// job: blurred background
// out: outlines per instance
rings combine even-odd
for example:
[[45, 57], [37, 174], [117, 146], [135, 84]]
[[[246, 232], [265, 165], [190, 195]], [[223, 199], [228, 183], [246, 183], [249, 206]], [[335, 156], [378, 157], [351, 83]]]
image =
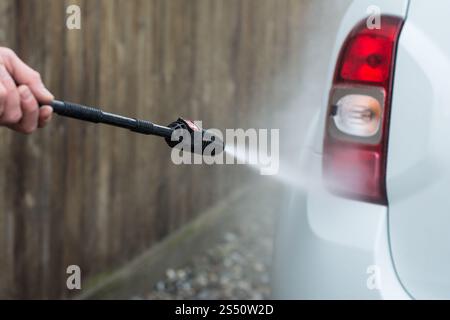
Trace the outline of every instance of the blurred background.
[[[289, 186], [282, 178], [261, 176], [255, 171], [242, 165], [174, 165], [164, 141], [113, 128], [82, 123], [55, 116], [49, 127], [31, 136], [23, 136], [5, 129], [0, 129], [0, 297], [9, 299], [88, 298], [170, 299], [175, 298], [209, 299], [222, 298], [260, 299], [270, 297], [270, 271], [271, 249], [277, 212], [282, 208]], [[57, 98], [101, 107], [105, 110], [167, 124], [181, 117], [202, 120], [204, 127], [280, 129], [282, 172], [295, 167], [295, 159], [308, 124], [323, 100], [330, 52], [339, 21], [348, 4], [349, 0], [96, 0], [72, 1], [50, 0], [0, 0], [0, 45], [14, 49], [23, 60], [40, 72], [47, 86]], [[66, 286], [68, 265], [79, 265], [82, 271], [82, 290], [69, 291]], [[81, 7], [81, 30], [68, 30], [66, 8], [73, 3]], [[302, 179], [294, 172], [286, 172], [295, 179]]]

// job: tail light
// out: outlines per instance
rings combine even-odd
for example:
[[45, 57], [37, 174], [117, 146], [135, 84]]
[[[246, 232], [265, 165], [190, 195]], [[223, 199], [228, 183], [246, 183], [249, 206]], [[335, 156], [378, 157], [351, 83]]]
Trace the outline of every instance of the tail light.
[[365, 20], [359, 23], [348, 36], [341, 50], [335, 72], [333, 84], [330, 95], [324, 144], [323, 169], [326, 185], [331, 192], [346, 197], [381, 204], [387, 204], [386, 184], [385, 179], [386, 173], [387, 143], [396, 51], [398, 40], [403, 23], [402, 18], [391, 16], [381, 16], [381, 29], [368, 29]]

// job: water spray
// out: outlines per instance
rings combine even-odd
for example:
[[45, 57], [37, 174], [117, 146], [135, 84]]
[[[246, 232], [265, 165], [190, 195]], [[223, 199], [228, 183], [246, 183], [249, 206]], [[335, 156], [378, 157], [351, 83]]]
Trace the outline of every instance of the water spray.
[[[163, 126], [155, 124], [149, 121], [126, 117], [116, 114], [105, 112], [100, 109], [63, 101], [54, 100], [50, 105], [55, 113], [62, 116], [89, 122], [98, 124], [100, 123], [131, 130], [136, 133], [163, 137], [171, 148], [183, 148], [183, 150], [190, 150], [190, 152], [203, 154], [206, 147], [210, 146], [209, 150], [213, 150], [212, 156], [217, 150], [221, 153], [224, 149], [224, 143], [216, 136], [207, 131], [200, 128], [192, 121], [180, 118], [174, 122], [167, 126]], [[184, 139], [182, 135], [172, 135], [176, 130], [182, 130], [190, 136], [190, 139]], [[179, 137], [174, 140], [173, 137]]]

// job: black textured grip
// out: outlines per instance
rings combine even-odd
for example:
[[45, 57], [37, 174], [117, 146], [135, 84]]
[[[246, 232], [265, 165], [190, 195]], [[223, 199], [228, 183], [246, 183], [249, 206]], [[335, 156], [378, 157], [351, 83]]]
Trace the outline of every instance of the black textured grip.
[[154, 133], [154, 124], [148, 121], [137, 119], [136, 120], [136, 126], [131, 130], [134, 132], [145, 134], [149, 135]]
[[54, 100], [51, 105], [55, 113], [59, 115], [72, 118], [95, 123], [102, 123], [117, 127], [128, 129], [134, 132], [143, 134], [160, 136], [166, 138], [171, 136], [173, 129], [167, 127], [156, 125], [148, 121], [131, 118], [103, 111], [99, 109], [63, 101]]
[[91, 122], [98, 123], [102, 122], [103, 114], [101, 110], [94, 108], [72, 103], [68, 102], [56, 102], [52, 104], [54, 112], [62, 116], [68, 117]]

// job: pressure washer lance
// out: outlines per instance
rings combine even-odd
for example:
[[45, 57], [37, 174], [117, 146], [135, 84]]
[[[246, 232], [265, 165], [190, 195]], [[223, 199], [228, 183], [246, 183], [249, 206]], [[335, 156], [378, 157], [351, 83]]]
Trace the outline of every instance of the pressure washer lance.
[[[55, 100], [50, 104], [55, 114], [62, 116], [94, 123], [101, 123], [117, 127], [128, 129], [134, 132], [142, 134], [163, 137], [171, 148], [177, 147], [197, 153], [203, 154], [207, 146], [211, 146], [208, 150], [213, 150], [210, 155], [215, 155], [215, 151], [220, 151], [220, 154], [224, 149], [224, 143], [216, 136], [207, 131], [203, 130], [197, 126], [194, 122], [180, 118], [176, 121], [167, 126], [161, 126], [145, 120], [135, 119], [111, 113], [105, 112], [99, 109], [63, 101]], [[183, 142], [183, 136], [179, 135], [178, 140], [172, 141], [172, 135], [174, 130], [184, 129], [190, 136], [189, 142]], [[200, 131], [201, 133], [201, 148], [198, 144], [196, 147], [197, 140], [199, 143]]]

